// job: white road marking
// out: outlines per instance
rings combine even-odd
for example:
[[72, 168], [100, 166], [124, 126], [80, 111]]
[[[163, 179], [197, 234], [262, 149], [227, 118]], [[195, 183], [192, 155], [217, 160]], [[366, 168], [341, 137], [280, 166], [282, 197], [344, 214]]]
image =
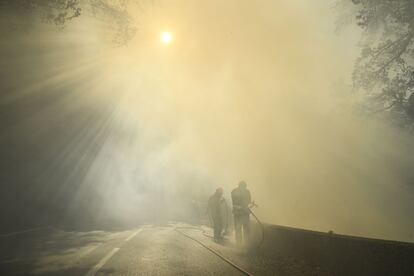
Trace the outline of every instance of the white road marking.
[[78, 254], [67, 263], [66, 267], [71, 267], [77, 264], [81, 259], [89, 254], [102, 244], [103, 243], [97, 243], [90, 246], [86, 246], [85, 248], [80, 248], [82, 249], [78, 250]]
[[87, 276], [94, 276], [105, 264], [112, 256], [116, 254], [116, 253], [119, 249], [120, 248], [115, 248], [111, 251], [100, 260], [98, 264], [97, 264], [92, 268], [90, 269], [86, 275]]
[[89, 247], [81, 253], [78, 256], [79, 259], [89, 254], [90, 253], [102, 244], [103, 243], [98, 243]]
[[[91, 268], [85, 276], [94, 276], [105, 264], [113, 255], [115, 255], [120, 248], [115, 248], [111, 251], [100, 260], [98, 264], [97, 264], [92, 268]], [[125, 239], [125, 242], [127, 242], [143, 230], [143, 228], [140, 228]], [[98, 245], [95, 247], [93, 247], [91, 251], [97, 247]], [[87, 254], [89, 253], [91, 252], [87, 252]]]
[[142, 228], [138, 230], [133, 233], [127, 238], [124, 240], [127, 242], [135, 236], [144, 229], [142, 229]]

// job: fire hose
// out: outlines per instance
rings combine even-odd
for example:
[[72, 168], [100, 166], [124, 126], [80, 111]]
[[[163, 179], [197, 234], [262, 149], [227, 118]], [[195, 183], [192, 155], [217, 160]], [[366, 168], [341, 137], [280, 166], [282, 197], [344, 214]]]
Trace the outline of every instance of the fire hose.
[[[176, 227], [175, 230], [176, 231], [186, 237], [192, 240], [200, 245], [204, 248], [208, 250], [233, 267], [238, 270], [245, 275], [251, 276], [254, 275], [233, 262], [229, 259], [225, 257], [217, 251], [195, 238], [187, 234], [180, 230], [181, 229], [194, 229], [202, 231], [202, 234], [208, 237], [212, 238], [212, 236], [208, 235], [202, 227]], [[260, 220], [251, 209], [254, 207], [258, 207], [258, 205], [253, 202], [253, 203], [249, 205], [248, 209], [250, 214], [253, 216], [260, 227], [261, 231], [261, 239], [260, 243], [256, 246], [256, 249], [259, 249], [262, 245], [264, 241], [264, 226]]]
[[238, 270], [245, 275], [250, 276], [254, 275], [253, 274], [244, 269], [227, 258], [225, 257], [217, 251], [206, 245], [197, 239], [192, 237], [189, 235], [183, 232], [177, 228], [175, 228], [175, 231], [196, 242], [206, 249], [208, 250], [233, 267]]
[[257, 204], [253, 202], [249, 208], [248, 208], [250, 213], [255, 219], [259, 226], [261, 230], [261, 238], [260, 242], [256, 247], [256, 249], [258, 249], [263, 245], [264, 241], [264, 226], [260, 220], [252, 210], [253, 207], [258, 207], [258, 205]]

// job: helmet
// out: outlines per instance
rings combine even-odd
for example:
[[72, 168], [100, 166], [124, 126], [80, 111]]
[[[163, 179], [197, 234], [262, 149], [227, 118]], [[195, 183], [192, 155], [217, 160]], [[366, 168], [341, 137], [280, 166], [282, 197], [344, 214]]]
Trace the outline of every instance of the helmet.
[[247, 187], [247, 183], [246, 182], [242, 180], [242, 181], [239, 182], [238, 186], [242, 188], [246, 188]]

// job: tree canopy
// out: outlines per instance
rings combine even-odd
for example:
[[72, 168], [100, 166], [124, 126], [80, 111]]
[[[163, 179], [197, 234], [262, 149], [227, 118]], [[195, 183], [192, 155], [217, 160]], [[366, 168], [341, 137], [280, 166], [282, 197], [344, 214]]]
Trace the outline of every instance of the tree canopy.
[[353, 77], [354, 86], [368, 93], [369, 111], [375, 113], [381, 113], [386, 112], [404, 126], [412, 126], [414, 122], [414, 69], [413, 65], [414, 43], [414, 1], [410, 0], [344, 0], [351, 1], [354, 6], [355, 23], [363, 29], [362, 49], [359, 57], [356, 61]]
[[10, 11], [15, 13], [23, 18], [36, 18], [40, 17], [44, 22], [54, 24], [59, 27], [63, 28], [71, 21], [78, 18], [86, 13], [94, 16], [98, 19], [104, 20], [110, 23], [115, 29], [114, 41], [121, 44], [126, 43], [133, 35], [135, 31], [134, 19], [128, 11], [128, 7], [133, 4], [138, 4], [143, 1], [137, 0], [2, 0], [0, 3], [0, 10]]

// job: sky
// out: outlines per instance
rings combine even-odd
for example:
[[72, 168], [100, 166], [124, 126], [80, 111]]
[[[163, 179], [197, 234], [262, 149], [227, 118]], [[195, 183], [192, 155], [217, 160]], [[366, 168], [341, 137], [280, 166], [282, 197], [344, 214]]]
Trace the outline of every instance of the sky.
[[[138, 7], [131, 5], [129, 11], [136, 20], [136, 33], [126, 45], [114, 45], [114, 22], [87, 15], [72, 21], [62, 30], [40, 23], [22, 33], [3, 30], [9, 39], [1, 43], [3, 86], [6, 92], [1, 101], [11, 115], [3, 121], [3, 145], [8, 145], [7, 155], [16, 157], [17, 173], [32, 169], [30, 181], [23, 181], [17, 193], [29, 185], [33, 187], [36, 206], [47, 201], [75, 220], [81, 210], [102, 222], [111, 221], [135, 223], [153, 217], [164, 219], [188, 216], [195, 205], [202, 213], [206, 198], [218, 187], [223, 187], [228, 201], [230, 192], [240, 180], [245, 180], [258, 206], [257, 213], [264, 222], [327, 232], [399, 240], [414, 241], [411, 216], [413, 189], [409, 165], [412, 161], [410, 137], [382, 122], [363, 116], [356, 111], [361, 96], [352, 91], [351, 75], [355, 58], [359, 55], [358, 42], [362, 32], [355, 26], [350, 25], [337, 30], [338, 9], [334, 9], [334, 2], [326, 0], [235, 1], [145, 1]], [[35, 157], [22, 166], [22, 145], [29, 148]], [[165, 44], [159, 38], [164, 31], [171, 34], [171, 43]], [[19, 177], [11, 177], [10, 184]]]

